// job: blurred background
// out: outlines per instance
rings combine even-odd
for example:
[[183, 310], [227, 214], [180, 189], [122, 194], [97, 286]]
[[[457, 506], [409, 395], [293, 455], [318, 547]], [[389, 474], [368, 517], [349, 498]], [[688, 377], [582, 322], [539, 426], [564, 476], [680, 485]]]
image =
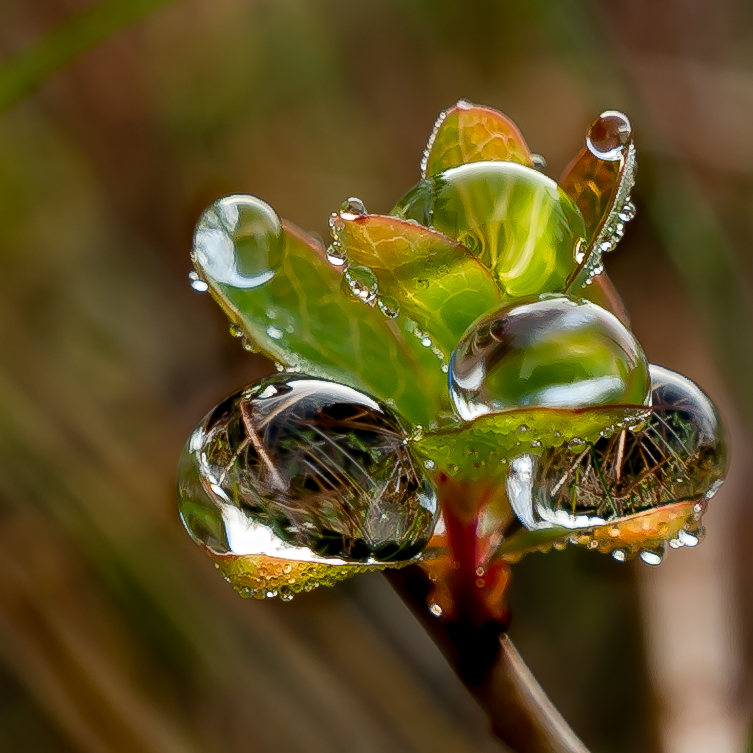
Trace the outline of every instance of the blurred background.
[[[0, 358], [0, 750], [51, 753], [272, 753], [499, 752], [484, 718], [381, 575], [367, 576], [281, 604], [240, 600], [179, 526], [174, 495], [174, 471], [182, 445], [193, 426], [222, 396], [272, 371], [268, 363], [243, 351], [213, 301], [192, 291], [187, 279], [192, 228], [200, 211], [217, 197], [234, 191], [258, 194], [298, 225], [327, 237], [327, 217], [348, 195], [360, 196], [372, 212], [386, 212], [418, 178], [418, 160], [437, 113], [463, 96], [510, 114], [555, 177], [581, 146], [587, 126], [604, 108], [623, 109], [632, 118], [638, 150], [637, 217], [606, 266], [632, 313], [634, 330], [652, 360], [690, 376], [714, 398], [726, 420], [732, 451], [731, 475], [706, 516], [708, 539], [696, 550], [673, 551], [657, 569], [580, 550], [529, 556], [514, 568], [512, 636], [528, 663], [592, 753], [748, 753], [750, 740], [753, 657], [753, 511], [749, 502], [753, 408], [753, 6], [746, 0], [636, 0], [621, 4], [584, 0], [518, 2], [431, 0], [138, 0], [129, 5], [152, 12], [127, 25], [129, 2], [109, 2], [112, 13], [70, 22], [96, 4], [87, 0], [2, 0], [0, 7]], [[62, 68], [54, 50], [67, 54], [124, 26]], [[52, 32], [57, 48], [37, 45]]]

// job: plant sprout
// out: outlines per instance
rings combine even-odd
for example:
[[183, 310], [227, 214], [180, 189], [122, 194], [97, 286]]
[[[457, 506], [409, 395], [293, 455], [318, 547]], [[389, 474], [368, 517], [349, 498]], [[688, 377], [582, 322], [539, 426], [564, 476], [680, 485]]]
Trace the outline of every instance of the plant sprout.
[[[689, 379], [649, 362], [629, 328], [627, 312], [603, 269], [602, 255], [615, 249], [635, 211], [630, 196], [636, 173], [635, 147], [629, 118], [615, 110], [602, 113], [589, 128], [585, 144], [557, 183], [545, 174], [543, 159], [532, 153], [515, 125], [497, 111], [461, 101], [439, 116], [421, 161], [421, 179], [388, 214], [372, 214], [354, 197], [329, 217], [333, 242], [328, 246], [282, 219], [261, 199], [240, 194], [218, 200], [202, 214], [194, 235], [192, 286], [211, 293], [230, 319], [231, 333], [275, 361], [279, 374], [239, 390], [210, 412], [189, 437], [179, 468], [180, 515], [187, 530], [242, 596], [284, 599], [365, 571], [408, 568], [409, 578], [392, 580], [459, 650], [458, 625], [489, 633], [494, 656], [509, 618], [506, 594], [512, 565], [527, 552], [577, 544], [626, 560], [637, 556], [648, 565], [659, 565], [667, 547], [696, 546], [704, 533], [700, 520], [726, 472], [726, 452], [719, 418], [713, 404]], [[482, 682], [471, 666], [461, 655], [456, 664], [468, 683]], [[510, 664], [517, 660], [502, 640]]]

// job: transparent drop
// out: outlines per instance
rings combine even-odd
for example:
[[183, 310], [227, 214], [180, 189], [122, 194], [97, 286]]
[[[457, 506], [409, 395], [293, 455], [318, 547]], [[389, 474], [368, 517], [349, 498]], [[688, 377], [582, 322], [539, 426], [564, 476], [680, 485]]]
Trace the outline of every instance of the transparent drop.
[[464, 420], [471, 420], [483, 414], [531, 407], [576, 408], [614, 404], [640, 405], [648, 401], [650, 390], [647, 359], [634, 337], [617, 318], [595, 304], [566, 296], [542, 296], [539, 300], [509, 307], [474, 324], [459, 342], [451, 359], [449, 379], [450, 393], [455, 409]]
[[627, 558], [625, 550], [621, 549], [614, 549], [611, 554], [614, 559], [620, 562], [625, 562]]
[[206, 282], [198, 278], [194, 279], [191, 279], [190, 285], [195, 291], [203, 293], [208, 291], [209, 286]]
[[181, 518], [192, 539], [219, 555], [229, 554], [278, 558], [295, 567], [299, 562], [333, 564], [405, 561], [420, 553], [432, 534], [437, 514], [436, 493], [430, 481], [411, 459], [400, 426], [391, 413], [370, 398], [348, 387], [305, 377], [276, 375], [227, 398], [200, 423], [189, 439], [181, 459], [178, 485]]
[[663, 549], [642, 549], [639, 553], [639, 558], [646, 564], [652, 566], [657, 566], [662, 563], [665, 553]]
[[230, 324], [229, 329], [230, 335], [235, 338], [240, 338], [244, 337], [244, 333], [243, 328], [236, 324]]
[[621, 158], [631, 137], [632, 129], [629, 119], [621, 111], [604, 111], [591, 126], [586, 138], [586, 146], [594, 156], [602, 160], [615, 161]]
[[382, 314], [389, 319], [393, 319], [397, 317], [400, 309], [399, 302], [395, 299], [389, 296], [379, 296], [377, 300], [377, 305]]
[[480, 161], [454, 167], [422, 181], [399, 202], [393, 213], [401, 218], [415, 220], [425, 226], [434, 228], [463, 244], [489, 268], [510, 298], [527, 297], [549, 291], [562, 290], [575, 267], [574, 255], [577, 242], [587, 235], [582, 215], [568, 196], [552, 179], [530, 167], [509, 161]]
[[376, 277], [372, 270], [363, 266], [354, 265], [347, 268], [342, 280], [342, 288], [349, 297], [366, 304], [371, 304], [376, 300], [378, 291], [378, 282]]
[[349, 197], [341, 206], [341, 213], [359, 216], [367, 215], [368, 212], [362, 200], [356, 197]]
[[[507, 483], [519, 501], [518, 516], [526, 527], [533, 529], [555, 525], [573, 529], [610, 525], [605, 534], [612, 538], [611, 527], [635, 518], [644, 522], [646, 538], [665, 540], [673, 537], [665, 517], [651, 518], [652, 513], [670, 508], [686, 508], [696, 500], [700, 500], [696, 520], [704, 513], [706, 501], [715, 494], [726, 474], [727, 456], [720, 419], [712, 403], [698, 387], [685, 377], [651, 364], [652, 398], [641, 429], [632, 431], [626, 428], [590, 443], [584, 442], [577, 453], [568, 449], [550, 448], [538, 457], [526, 455], [526, 476], [514, 471], [517, 461], [512, 464]], [[692, 541], [682, 531], [677, 536], [678, 540]], [[698, 538], [694, 531], [685, 526], [688, 536]]]
[[282, 330], [275, 326], [269, 325], [266, 330], [267, 334], [271, 338], [275, 340], [280, 340], [283, 338], [284, 334]]
[[443, 609], [439, 604], [435, 603], [431, 603], [429, 606], [429, 612], [436, 617], [441, 617], [443, 614]]
[[284, 242], [281, 221], [272, 208], [264, 202], [252, 196], [230, 196], [217, 201], [203, 213], [197, 225], [194, 237], [193, 259], [205, 277], [220, 286], [249, 289], [263, 285], [271, 280], [280, 268]]

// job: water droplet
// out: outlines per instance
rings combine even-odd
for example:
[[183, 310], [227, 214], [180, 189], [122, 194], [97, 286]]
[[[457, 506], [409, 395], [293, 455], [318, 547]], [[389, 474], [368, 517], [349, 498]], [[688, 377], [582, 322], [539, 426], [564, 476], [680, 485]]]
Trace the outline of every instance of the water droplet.
[[376, 300], [378, 289], [378, 284], [377, 279], [373, 272], [367, 267], [354, 265], [347, 268], [342, 280], [342, 286], [345, 293], [355, 300], [367, 304], [371, 304]]
[[205, 278], [222, 285], [246, 289], [254, 288], [269, 282], [280, 268], [284, 239], [280, 219], [271, 207], [256, 197], [236, 195], [221, 199], [209, 207], [202, 215], [197, 225], [194, 237], [193, 260]]
[[277, 327], [271, 325], [267, 327], [266, 332], [269, 337], [273, 339], [278, 340], [282, 339], [284, 335], [283, 331]]
[[349, 197], [341, 206], [341, 213], [359, 216], [363, 216], [369, 214], [362, 200], [356, 197]]
[[470, 420], [484, 414], [519, 408], [547, 407], [552, 408], [577, 408], [614, 404], [640, 404], [647, 401], [650, 389], [647, 360], [636, 340], [618, 319], [595, 304], [566, 296], [545, 296], [536, 301], [511, 306], [474, 324], [458, 343], [450, 363], [450, 394], [457, 412], [463, 419]]
[[377, 300], [377, 305], [382, 314], [388, 318], [393, 319], [397, 317], [399, 313], [399, 304], [397, 300], [388, 296], [379, 296]]
[[431, 346], [432, 344], [432, 340], [427, 336], [425, 335], [420, 338], [420, 341], [422, 346], [427, 348]]
[[614, 549], [611, 554], [614, 559], [620, 562], [625, 562], [627, 558], [626, 553], [623, 549]]
[[437, 516], [436, 493], [428, 477], [416, 467], [402, 441], [404, 436], [396, 418], [371, 398], [348, 387], [304, 377], [278, 375], [232, 395], [215, 408], [192, 433], [183, 454], [179, 470], [180, 517], [193, 539], [214, 553], [268, 558], [268, 568], [277, 568], [284, 583], [268, 585], [277, 591], [290, 577], [299, 578], [301, 566], [405, 562], [419, 553], [431, 537]]
[[424, 467], [428, 470], [433, 470], [437, 467], [434, 461], [430, 459], [428, 459], [424, 461]]
[[337, 267], [340, 267], [344, 265], [346, 261], [341, 245], [332, 243], [327, 250], [327, 259], [330, 264]]
[[236, 324], [231, 323], [229, 327], [229, 331], [232, 337], [237, 338], [241, 338], [244, 336], [244, 332], [243, 328]]
[[429, 606], [429, 612], [436, 617], [441, 617], [443, 614], [443, 609], [439, 604], [435, 603], [431, 603]]
[[[713, 405], [698, 387], [680, 375], [653, 364], [650, 368], [652, 386], [651, 406], [639, 431], [622, 430], [608, 437], [599, 437], [592, 443], [580, 442], [575, 449], [550, 448], [540, 456], [521, 456], [531, 468], [525, 479], [520, 473], [508, 475], [508, 495], [517, 515], [528, 528], [535, 529], [547, 524], [575, 529], [607, 525], [612, 526], [605, 533], [614, 541], [622, 535], [617, 524], [632, 519], [643, 524], [632, 526], [632, 535], [639, 531], [644, 540], [663, 541], [673, 537], [670, 518], [652, 517], [654, 511], [677, 506], [690, 506], [689, 500], [702, 499], [701, 509], [718, 488], [726, 472], [727, 459], [720, 421]], [[676, 539], [691, 541], [681, 532]], [[689, 536], [696, 537], [695, 531], [689, 530]]]
[[661, 564], [665, 553], [662, 547], [656, 549], [642, 549], [639, 553], [639, 558], [646, 564], [652, 566], [657, 566]]
[[577, 242], [574, 249], [574, 259], [577, 264], [582, 264], [585, 258], [585, 253], [586, 243], [584, 238], [580, 238]]
[[594, 156], [602, 160], [615, 161], [620, 159], [631, 137], [632, 129], [629, 119], [622, 112], [609, 110], [604, 112], [592, 123], [586, 138], [586, 146]]
[[258, 347], [250, 340], [244, 337], [242, 341], [242, 346], [244, 350], [251, 353], [255, 353], [259, 351]]
[[393, 213], [404, 219], [413, 219], [425, 226], [434, 228], [463, 244], [489, 268], [511, 298], [526, 297], [539, 294], [543, 290], [562, 290], [573, 269], [576, 242], [587, 235], [583, 218], [568, 195], [549, 177], [528, 166], [508, 161], [480, 161], [453, 167], [422, 181], [398, 203]]
[[546, 158], [542, 155], [537, 153], [531, 153], [531, 161], [535, 169], [541, 171], [545, 170], [547, 166], [547, 162]]
[[191, 287], [196, 291], [202, 293], [207, 291], [209, 287], [207, 283], [199, 277], [198, 273], [192, 270], [188, 275]]
[[618, 214], [619, 218], [625, 222], [627, 222], [634, 219], [636, 213], [636, 209], [632, 201], [628, 200], [623, 206]]

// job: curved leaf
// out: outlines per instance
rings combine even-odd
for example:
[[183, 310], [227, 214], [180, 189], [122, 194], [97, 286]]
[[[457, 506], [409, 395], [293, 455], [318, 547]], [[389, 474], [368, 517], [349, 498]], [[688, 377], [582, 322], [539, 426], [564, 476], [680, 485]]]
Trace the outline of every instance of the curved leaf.
[[422, 177], [438, 174], [449, 168], [472, 162], [491, 160], [510, 161], [532, 166], [533, 162], [529, 148], [516, 125], [501, 113], [491, 108], [477, 105], [461, 100], [452, 107], [441, 113], [437, 120], [424, 152], [421, 164]]
[[399, 312], [413, 318], [448, 360], [459, 339], [470, 325], [481, 316], [500, 307], [502, 299], [499, 289], [491, 274], [465, 247], [441, 233], [395, 217], [380, 215], [358, 215], [342, 213], [343, 229], [339, 232], [348, 262], [370, 269], [377, 278], [379, 294], [390, 297], [399, 303]]
[[362, 391], [392, 406], [411, 423], [428, 424], [438, 412], [441, 390], [446, 380], [432, 354], [417, 359], [411, 351], [421, 349], [376, 309], [349, 299], [341, 290], [342, 271], [329, 263], [323, 245], [291, 224], [281, 223], [270, 207], [254, 197], [235, 196], [216, 201], [200, 218], [194, 237], [193, 261], [200, 277], [229, 318], [252, 345], [277, 362], [316, 377], [336, 381]]
[[630, 192], [635, 182], [636, 158], [631, 126], [627, 116], [616, 111], [605, 111], [591, 124], [586, 139], [586, 145], [566, 169], [560, 179], [560, 186], [573, 200], [580, 210], [586, 225], [586, 240], [578, 268], [568, 281], [567, 290], [576, 292], [601, 270], [602, 254], [613, 250], [623, 235], [625, 224], [634, 216], [634, 208], [630, 200]]

